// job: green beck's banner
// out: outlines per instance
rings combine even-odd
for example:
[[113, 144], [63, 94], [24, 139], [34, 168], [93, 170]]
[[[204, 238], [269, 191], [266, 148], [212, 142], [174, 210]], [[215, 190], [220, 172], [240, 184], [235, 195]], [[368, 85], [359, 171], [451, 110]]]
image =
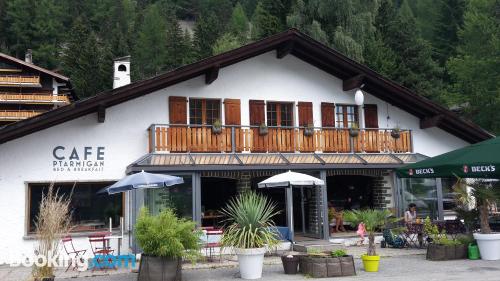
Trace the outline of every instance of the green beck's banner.
[[399, 168], [397, 171], [398, 176], [402, 178], [430, 178], [453, 177], [455, 176], [463, 178], [495, 178], [500, 179], [500, 138], [495, 138], [475, 144], [412, 164]]

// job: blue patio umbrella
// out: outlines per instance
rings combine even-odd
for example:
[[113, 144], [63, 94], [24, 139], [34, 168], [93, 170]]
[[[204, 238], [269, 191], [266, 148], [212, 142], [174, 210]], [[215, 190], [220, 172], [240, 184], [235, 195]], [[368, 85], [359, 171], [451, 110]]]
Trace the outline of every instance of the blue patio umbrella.
[[148, 172], [141, 171], [141, 172], [130, 175], [127, 176], [112, 185], [107, 187], [103, 189], [98, 192], [99, 194], [103, 193], [112, 194], [123, 192], [131, 190], [151, 188], [161, 188], [184, 183], [183, 177], [180, 177], [162, 174], [146, 173]]

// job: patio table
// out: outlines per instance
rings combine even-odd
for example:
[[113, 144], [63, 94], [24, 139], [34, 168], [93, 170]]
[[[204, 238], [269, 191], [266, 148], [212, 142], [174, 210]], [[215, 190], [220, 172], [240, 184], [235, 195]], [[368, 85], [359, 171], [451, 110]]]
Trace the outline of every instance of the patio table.
[[402, 234], [404, 241], [405, 241], [408, 248], [422, 248], [425, 246], [424, 231], [424, 224], [422, 223], [407, 223], [405, 224], [406, 228], [406, 231], [403, 231]]

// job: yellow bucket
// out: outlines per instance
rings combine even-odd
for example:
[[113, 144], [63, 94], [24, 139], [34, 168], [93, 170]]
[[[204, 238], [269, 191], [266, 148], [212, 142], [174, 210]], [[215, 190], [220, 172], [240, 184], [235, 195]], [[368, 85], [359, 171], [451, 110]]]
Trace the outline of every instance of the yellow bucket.
[[363, 262], [364, 268], [366, 272], [378, 272], [380, 257], [381, 256], [374, 256], [362, 255], [361, 257]]

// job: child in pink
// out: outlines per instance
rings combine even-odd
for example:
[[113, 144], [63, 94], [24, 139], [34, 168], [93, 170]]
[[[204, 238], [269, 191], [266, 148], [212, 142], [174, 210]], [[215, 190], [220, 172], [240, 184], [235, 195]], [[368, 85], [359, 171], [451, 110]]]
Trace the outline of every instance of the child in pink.
[[359, 244], [362, 245], [364, 241], [364, 238], [366, 234], [366, 228], [364, 223], [362, 221], [358, 226], [357, 232], [356, 232], [360, 237], [360, 239]]

